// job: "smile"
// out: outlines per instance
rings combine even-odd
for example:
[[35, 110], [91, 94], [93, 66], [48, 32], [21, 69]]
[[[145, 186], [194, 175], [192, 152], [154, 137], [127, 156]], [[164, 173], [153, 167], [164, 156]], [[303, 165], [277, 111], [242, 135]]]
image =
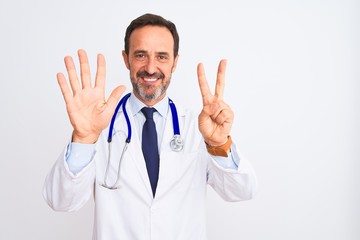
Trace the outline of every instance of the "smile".
[[164, 79], [165, 75], [163, 73], [159, 72], [155, 72], [152, 74], [150, 74], [146, 71], [141, 71], [137, 72], [136, 76], [137, 78], [141, 78], [145, 81], [144, 82], [150, 83], [155, 82], [159, 79]]
[[150, 77], [152, 78], [148, 77], [145, 77], [142, 79], [146, 82], [154, 82], [158, 80], [158, 78], [156, 78]]

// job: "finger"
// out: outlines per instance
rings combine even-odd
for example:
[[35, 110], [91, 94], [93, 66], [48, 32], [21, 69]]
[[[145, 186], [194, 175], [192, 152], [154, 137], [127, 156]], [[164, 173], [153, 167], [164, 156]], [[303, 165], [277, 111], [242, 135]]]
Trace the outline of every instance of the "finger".
[[62, 73], [58, 73], [57, 76], [57, 80], [59, 85], [64, 99], [66, 104], [67, 104], [71, 101], [72, 97], [72, 94], [67, 84], [66, 79]]
[[70, 85], [72, 90], [74, 94], [80, 89], [80, 85], [79, 84], [76, 70], [72, 57], [68, 56], [67, 55], [64, 59], [65, 64], [68, 74]]
[[80, 65], [80, 70], [82, 86], [83, 89], [90, 87], [91, 87], [91, 82], [90, 69], [87, 55], [85, 50], [80, 49], [79, 51], [78, 49], [78, 54]]
[[124, 85], [121, 85], [119, 86], [113, 90], [109, 97], [107, 101], [107, 104], [111, 109], [115, 107], [126, 88]]
[[[199, 126], [204, 125], [204, 123], [206, 123], [210, 120], [212, 121], [208, 113], [203, 109], [200, 113], [198, 117], [198, 122]], [[211, 129], [207, 126], [206, 129], [208, 131]]]
[[98, 54], [97, 59], [97, 69], [95, 81], [95, 87], [99, 87], [100, 88], [105, 89], [106, 70], [106, 63], [105, 58], [102, 54]]
[[218, 101], [207, 105], [203, 107], [203, 112], [208, 115], [216, 122], [219, 115], [223, 112], [228, 113], [226, 112], [232, 113], [232, 111], [229, 105], [222, 101]]
[[227, 60], [223, 59], [224, 60], [221, 60], [218, 67], [217, 78], [216, 82], [215, 95], [217, 98], [218, 99], [222, 100], [223, 99], [225, 80], [225, 74], [226, 70]]
[[209, 97], [211, 97], [212, 96], [210, 90], [206, 77], [204, 67], [202, 63], [199, 63], [197, 67], [197, 71], [198, 81], [202, 97], [203, 103], [203, 105], [205, 105], [209, 103]]
[[231, 109], [227, 108], [223, 109], [222, 109], [217, 116], [216, 115], [215, 122], [219, 125], [223, 125], [227, 123], [232, 123], [234, 115]]

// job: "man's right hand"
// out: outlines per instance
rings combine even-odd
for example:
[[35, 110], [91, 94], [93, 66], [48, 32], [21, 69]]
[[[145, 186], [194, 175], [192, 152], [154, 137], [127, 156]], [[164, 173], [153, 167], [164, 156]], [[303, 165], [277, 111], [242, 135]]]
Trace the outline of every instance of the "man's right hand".
[[102, 54], [98, 54], [97, 59], [97, 69], [95, 81], [95, 85], [93, 87], [91, 81], [89, 64], [86, 52], [83, 50], [78, 50], [78, 54], [80, 65], [81, 84], [80, 84], [72, 57], [66, 56], [64, 59], [68, 75], [71, 91], [63, 73], [58, 73], [57, 76], [58, 83], [62, 92], [66, 105], [67, 112], [71, 123], [73, 127], [73, 136], [72, 141], [75, 142], [91, 144], [96, 142], [101, 132], [109, 125], [117, 103], [125, 90], [125, 86], [121, 85], [113, 90], [107, 101], [105, 99], [105, 90], [106, 64], [104, 56]]

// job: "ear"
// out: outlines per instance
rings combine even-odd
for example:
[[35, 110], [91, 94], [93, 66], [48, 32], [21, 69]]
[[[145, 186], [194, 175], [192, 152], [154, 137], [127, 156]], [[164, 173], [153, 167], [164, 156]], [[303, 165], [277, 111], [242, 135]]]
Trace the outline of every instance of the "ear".
[[124, 50], [122, 52], [123, 59], [125, 64], [128, 70], [129, 69], [130, 71], [130, 68], [128, 56]]
[[177, 55], [174, 60], [174, 63], [172, 69], [172, 73], [175, 72], [176, 69], [179, 56], [180, 55]]

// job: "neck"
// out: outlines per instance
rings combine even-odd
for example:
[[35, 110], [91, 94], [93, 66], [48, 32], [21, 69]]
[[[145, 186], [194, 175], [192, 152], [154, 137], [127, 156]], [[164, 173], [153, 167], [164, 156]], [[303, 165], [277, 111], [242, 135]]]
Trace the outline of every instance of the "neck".
[[153, 106], [159, 102], [165, 97], [166, 93], [162, 94], [162, 95], [155, 99], [150, 101], [143, 98], [133, 91], [134, 96], [137, 98], [148, 107], [152, 107]]

